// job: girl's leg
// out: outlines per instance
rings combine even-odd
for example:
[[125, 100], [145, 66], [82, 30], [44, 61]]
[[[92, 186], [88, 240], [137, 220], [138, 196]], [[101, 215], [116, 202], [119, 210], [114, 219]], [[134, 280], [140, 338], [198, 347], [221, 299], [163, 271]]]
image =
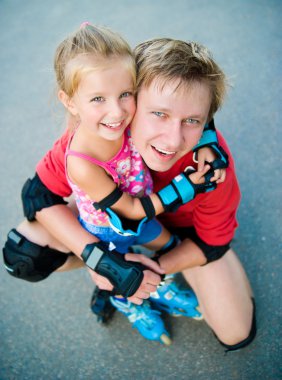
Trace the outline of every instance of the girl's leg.
[[209, 264], [204, 266], [200, 266], [184, 270], [183, 274], [185, 278], [193, 288], [198, 298], [201, 310], [206, 321], [221, 342], [227, 345], [235, 345], [249, 337], [252, 326], [253, 318], [253, 304], [252, 300], [253, 294], [245, 272], [239, 260], [234, 251], [230, 249], [222, 258]]
[[161, 231], [157, 238], [156, 238], [148, 243], [144, 244], [143, 245], [150, 250], [155, 251], [161, 250], [164, 247], [169, 243], [172, 236], [168, 230], [163, 227], [162, 227]]

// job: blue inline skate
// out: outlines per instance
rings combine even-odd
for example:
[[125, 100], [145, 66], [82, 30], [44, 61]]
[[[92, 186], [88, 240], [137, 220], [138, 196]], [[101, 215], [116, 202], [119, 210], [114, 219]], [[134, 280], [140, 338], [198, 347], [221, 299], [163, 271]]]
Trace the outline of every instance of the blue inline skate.
[[132, 303], [125, 299], [119, 299], [115, 297], [110, 297], [110, 300], [113, 306], [119, 311], [126, 316], [132, 325], [132, 328], [136, 328], [140, 333], [143, 337], [149, 340], [156, 341], [166, 345], [171, 345], [171, 340], [169, 334], [164, 325], [164, 323], [160, 316], [160, 311], [151, 309], [150, 302], [144, 300], [142, 305], [136, 305]]
[[174, 275], [167, 275], [164, 280], [164, 284], [159, 286], [155, 292], [151, 293], [150, 298], [153, 307], [159, 310], [164, 311], [173, 316], [186, 316], [194, 319], [199, 320], [203, 319], [202, 315], [198, 309], [199, 305], [195, 294], [193, 290], [187, 289], [181, 289], [174, 279]]

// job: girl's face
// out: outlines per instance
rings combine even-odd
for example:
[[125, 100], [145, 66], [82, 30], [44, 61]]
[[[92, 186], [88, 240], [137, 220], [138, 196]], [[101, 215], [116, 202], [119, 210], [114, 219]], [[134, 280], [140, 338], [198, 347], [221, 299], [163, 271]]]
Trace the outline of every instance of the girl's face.
[[121, 59], [117, 60], [109, 59], [106, 64], [84, 75], [76, 92], [73, 97], [69, 102], [68, 109], [73, 115], [77, 116], [80, 122], [80, 128], [84, 128], [89, 132], [94, 133], [100, 137], [109, 140], [117, 140], [122, 136], [125, 129], [131, 121], [134, 115], [136, 109], [134, 92], [134, 86], [131, 72], [126, 61]]

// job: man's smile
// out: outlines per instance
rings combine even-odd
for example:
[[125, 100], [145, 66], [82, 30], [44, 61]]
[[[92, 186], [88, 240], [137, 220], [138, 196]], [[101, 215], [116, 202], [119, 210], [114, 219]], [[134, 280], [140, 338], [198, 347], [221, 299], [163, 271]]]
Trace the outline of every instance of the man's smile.
[[176, 154], [177, 152], [176, 151], [172, 151], [159, 148], [155, 147], [156, 146], [151, 145], [152, 148], [157, 155], [164, 158], [168, 159], [173, 158]]

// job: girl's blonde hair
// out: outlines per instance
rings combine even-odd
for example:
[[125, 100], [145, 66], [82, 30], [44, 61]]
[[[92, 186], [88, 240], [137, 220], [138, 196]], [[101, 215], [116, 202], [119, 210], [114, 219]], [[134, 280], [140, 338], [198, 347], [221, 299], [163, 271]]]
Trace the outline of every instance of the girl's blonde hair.
[[118, 34], [104, 27], [93, 26], [88, 23], [84, 23], [79, 29], [60, 43], [56, 50], [54, 61], [54, 66], [58, 87], [66, 93], [71, 99], [76, 91], [84, 74], [93, 70], [105, 64], [104, 60], [113, 59], [123, 59], [127, 62], [129, 70], [132, 76], [134, 87], [136, 83], [136, 72], [134, 56], [130, 47], [126, 41]]
[[137, 92], [142, 86], [148, 87], [154, 79], [158, 79], [162, 87], [168, 81], [178, 80], [177, 88], [181, 86], [188, 86], [195, 82], [204, 82], [210, 87], [212, 100], [208, 119], [210, 120], [223, 103], [226, 92], [226, 87], [227, 83], [225, 74], [215, 62], [210, 52], [203, 46], [195, 42], [187, 42], [165, 38], [151, 40], [140, 44], [135, 49], [135, 55], [137, 70]]

